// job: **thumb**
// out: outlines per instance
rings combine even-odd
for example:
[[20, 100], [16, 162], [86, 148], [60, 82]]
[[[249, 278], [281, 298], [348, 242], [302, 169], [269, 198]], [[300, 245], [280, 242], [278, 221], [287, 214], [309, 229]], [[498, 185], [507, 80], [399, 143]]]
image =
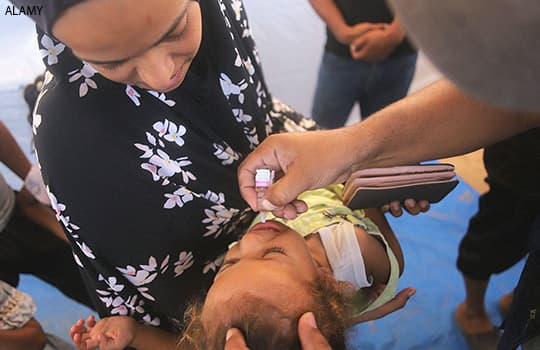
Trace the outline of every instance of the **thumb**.
[[238, 329], [234, 328], [227, 330], [226, 337], [226, 341], [224, 350], [249, 350], [249, 349], [246, 344], [242, 334]]
[[265, 191], [264, 198], [273, 205], [276, 207], [274, 208], [266, 208], [264, 209], [274, 210], [277, 208], [281, 208], [296, 200], [299, 194], [311, 188], [310, 187], [307, 181], [306, 177], [291, 170], [278, 180]]
[[299, 321], [298, 330], [300, 341], [302, 346], [302, 350], [332, 350], [328, 342], [317, 327], [314, 315], [310, 311], [301, 316]]

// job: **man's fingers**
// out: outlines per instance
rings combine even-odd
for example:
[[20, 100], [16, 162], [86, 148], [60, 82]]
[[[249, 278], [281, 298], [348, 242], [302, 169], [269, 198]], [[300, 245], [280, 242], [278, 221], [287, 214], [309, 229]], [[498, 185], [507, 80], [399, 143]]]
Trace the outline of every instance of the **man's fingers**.
[[242, 334], [238, 329], [232, 328], [227, 331], [226, 336], [226, 341], [224, 350], [249, 350], [249, 349], [246, 344], [244, 338]]
[[280, 208], [292, 203], [297, 200], [297, 195], [311, 188], [306, 182], [306, 177], [299, 173], [295, 170], [291, 170], [271, 186], [265, 191], [264, 198], [275, 206]]
[[317, 327], [316, 321], [314, 316], [312, 312], [308, 312], [303, 314], [299, 320], [298, 329], [299, 336], [302, 347], [302, 350], [332, 350], [328, 342]]

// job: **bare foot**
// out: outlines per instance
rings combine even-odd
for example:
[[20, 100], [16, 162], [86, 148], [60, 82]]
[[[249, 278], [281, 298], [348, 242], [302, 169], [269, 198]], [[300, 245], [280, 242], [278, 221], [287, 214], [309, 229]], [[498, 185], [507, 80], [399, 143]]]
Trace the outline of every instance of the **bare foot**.
[[472, 335], [491, 332], [493, 330], [493, 326], [490, 320], [485, 312], [477, 313], [473, 312], [469, 310], [464, 302], [459, 304], [455, 312], [455, 320], [458, 326], [463, 333]]
[[499, 310], [503, 316], [507, 315], [510, 309], [512, 303], [513, 297], [513, 291], [511, 291], [511, 292], [502, 296], [499, 301]]

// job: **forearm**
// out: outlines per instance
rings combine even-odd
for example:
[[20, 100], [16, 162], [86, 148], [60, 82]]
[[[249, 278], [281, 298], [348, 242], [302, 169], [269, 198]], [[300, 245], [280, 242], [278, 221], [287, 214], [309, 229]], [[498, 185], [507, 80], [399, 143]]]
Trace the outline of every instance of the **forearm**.
[[366, 216], [368, 216], [377, 226], [397, 259], [400, 270], [400, 275], [404, 270], [404, 259], [402, 250], [398, 240], [393, 230], [389, 224], [385, 216], [380, 209], [376, 208], [365, 209]]
[[139, 350], [152, 350], [156, 349], [169, 350], [167, 349], [174, 350], [176, 347], [178, 336], [179, 335], [167, 332], [155, 327], [137, 324], [137, 328], [136, 335], [131, 346]]
[[67, 238], [60, 224], [57, 220], [52, 210], [34, 199], [32, 194], [28, 192], [24, 187], [17, 195], [17, 201], [19, 208], [25, 217], [26, 217], [33, 222], [49, 231], [59, 238], [67, 242], [68, 242]]
[[0, 331], [0, 342], [2, 350], [42, 350], [46, 342], [46, 337], [39, 323], [32, 318], [23, 328], [11, 330]]
[[324, 21], [326, 25], [336, 38], [341, 41], [345, 40], [345, 34], [349, 27], [345, 21], [343, 16], [334, 1], [335, 0], [309, 0], [311, 5], [320, 18]]
[[532, 128], [540, 126], [540, 114], [511, 112], [491, 107], [466, 96], [448, 81], [443, 80], [378, 112], [363, 122], [352, 126], [345, 134], [349, 140], [343, 141], [352, 149], [360, 149], [354, 154], [353, 169], [401, 165], [462, 154], [491, 144]]
[[15, 140], [3, 122], [0, 122], [0, 161], [4, 163], [9, 168], [20, 178], [24, 179], [31, 167], [31, 164], [28, 159]]

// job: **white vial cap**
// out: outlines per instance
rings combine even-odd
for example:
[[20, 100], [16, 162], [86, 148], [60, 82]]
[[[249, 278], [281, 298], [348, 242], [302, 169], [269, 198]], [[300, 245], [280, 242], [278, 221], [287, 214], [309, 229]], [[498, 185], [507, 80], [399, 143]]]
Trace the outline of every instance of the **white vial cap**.
[[255, 181], [255, 186], [258, 187], [268, 187], [272, 184], [274, 175], [274, 171], [269, 169], [258, 169], [256, 170]]

